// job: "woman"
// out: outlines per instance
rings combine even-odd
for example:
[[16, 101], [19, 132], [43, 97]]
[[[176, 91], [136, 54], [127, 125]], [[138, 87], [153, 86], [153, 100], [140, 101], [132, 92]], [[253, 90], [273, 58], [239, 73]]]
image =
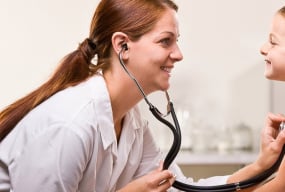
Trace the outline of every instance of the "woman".
[[[170, 188], [175, 178], [192, 183], [191, 179], [186, 179], [175, 164], [171, 165], [170, 170], [162, 170], [160, 161], [163, 157], [156, 146], [147, 124], [141, 117], [137, 104], [143, 98], [139, 90], [122, 66], [126, 67], [137, 80], [146, 95], [159, 90], [164, 91], [169, 88], [169, 80], [174, 64], [184, 58], [177, 44], [179, 33], [177, 17], [177, 5], [170, 0], [102, 0], [98, 6], [92, 19], [89, 37], [83, 41], [75, 51], [66, 56], [57, 70], [51, 78], [38, 89], [9, 106], [0, 115], [0, 134], [2, 140], [0, 146], [0, 191], [27, 191], [32, 192], [45, 191], [49, 192], [66, 191], [71, 192], [108, 191], [157, 191], [176, 190]], [[262, 150], [257, 161], [231, 176], [215, 177], [203, 180], [199, 184], [210, 185], [243, 180], [259, 173], [273, 164], [278, 156], [285, 139], [285, 135], [281, 134], [276, 138], [271, 132], [276, 130], [281, 121], [285, 120], [283, 117], [271, 114], [265, 127]]]

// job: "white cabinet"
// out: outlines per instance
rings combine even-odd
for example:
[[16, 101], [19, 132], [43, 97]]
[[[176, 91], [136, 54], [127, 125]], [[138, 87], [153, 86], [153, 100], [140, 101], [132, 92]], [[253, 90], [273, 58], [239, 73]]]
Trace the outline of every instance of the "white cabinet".
[[232, 173], [246, 165], [256, 160], [258, 154], [251, 152], [245, 152], [219, 153], [215, 152], [201, 153], [194, 153], [187, 151], [180, 151], [175, 160], [182, 170], [185, 176], [194, 178], [196, 180], [202, 178], [206, 178], [211, 176], [224, 175], [232, 174]]

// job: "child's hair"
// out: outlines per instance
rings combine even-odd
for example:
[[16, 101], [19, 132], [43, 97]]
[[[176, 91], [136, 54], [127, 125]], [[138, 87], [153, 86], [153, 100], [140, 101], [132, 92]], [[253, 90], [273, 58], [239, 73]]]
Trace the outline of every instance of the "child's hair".
[[285, 6], [284, 6], [278, 10], [277, 13], [278, 13], [284, 17], [285, 17]]

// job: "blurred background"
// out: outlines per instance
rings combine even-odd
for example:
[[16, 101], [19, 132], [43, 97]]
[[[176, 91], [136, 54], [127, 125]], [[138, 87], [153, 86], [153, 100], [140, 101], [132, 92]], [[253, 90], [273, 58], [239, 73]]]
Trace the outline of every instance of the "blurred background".
[[[260, 132], [263, 127], [267, 112], [285, 113], [285, 105], [282, 101], [285, 96], [285, 84], [269, 81], [263, 76], [264, 66], [264, 60], [259, 51], [260, 47], [268, 38], [269, 27], [274, 13], [285, 4], [282, 0], [269, 1], [249, 0], [175, 0], [179, 6], [180, 31], [181, 35], [179, 43], [184, 56], [184, 60], [176, 64], [171, 80], [171, 87], [169, 92], [181, 125], [183, 136], [181, 153], [177, 157], [177, 161], [181, 166], [186, 175], [197, 178], [220, 174], [227, 174], [254, 160], [259, 149], [259, 140]], [[77, 48], [78, 44], [88, 36], [90, 22], [98, 0], [87, 0], [83, 1], [75, 0], [65, 1], [51, 0], [47, 1], [41, 0], [13, 0], [0, 2], [0, 21], [1, 25], [0, 48], [1, 67], [0, 74], [0, 109], [36, 88], [47, 79], [63, 56]], [[172, 136], [169, 130], [154, 119], [148, 110], [146, 103], [140, 103], [143, 114], [148, 120], [159, 145], [166, 153], [172, 142]], [[162, 109], [166, 106], [163, 93], [156, 93], [149, 96], [150, 101]]]

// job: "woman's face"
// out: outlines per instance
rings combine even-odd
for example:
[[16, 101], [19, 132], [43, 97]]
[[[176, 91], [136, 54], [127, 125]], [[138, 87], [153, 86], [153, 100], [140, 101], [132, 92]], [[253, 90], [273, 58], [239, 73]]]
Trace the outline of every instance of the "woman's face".
[[168, 9], [163, 15], [151, 31], [144, 35], [137, 41], [128, 43], [129, 45], [129, 52], [128, 67], [133, 74], [139, 82], [147, 94], [157, 90], [167, 90], [169, 87], [169, 79], [175, 62], [182, 60], [183, 56], [178, 46], [177, 42], [179, 34], [178, 24], [176, 12], [172, 9]]
[[284, 16], [280, 15], [281, 14], [276, 14], [273, 19], [268, 41], [262, 46], [260, 51], [263, 56], [264, 54], [266, 66], [264, 74], [268, 79], [285, 81], [285, 20]]

